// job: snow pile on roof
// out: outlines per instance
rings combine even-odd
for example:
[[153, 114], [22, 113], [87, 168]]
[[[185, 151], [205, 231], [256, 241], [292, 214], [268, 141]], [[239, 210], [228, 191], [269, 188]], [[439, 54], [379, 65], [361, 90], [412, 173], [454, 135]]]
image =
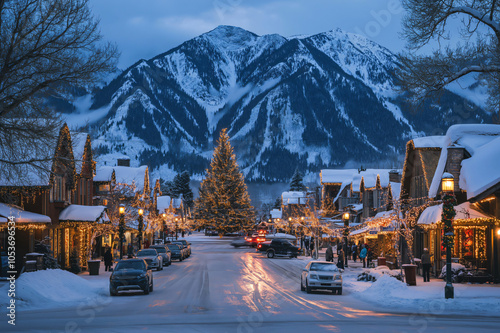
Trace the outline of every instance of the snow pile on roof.
[[459, 187], [467, 191], [467, 198], [469, 199], [477, 196], [500, 182], [500, 137], [495, 139], [477, 149], [471, 158], [462, 161], [462, 165], [459, 182]]
[[394, 182], [390, 182], [390, 184], [392, 192], [393, 201], [398, 201], [400, 198], [401, 187], [401, 183]]
[[113, 170], [115, 171], [116, 184], [129, 185], [135, 184], [135, 192], [142, 192], [144, 188], [144, 183], [147, 166], [144, 165], [139, 167], [113, 166], [102, 166], [97, 168], [96, 173], [94, 177], [94, 182], [107, 182], [111, 181]]
[[428, 137], [423, 137], [415, 138], [412, 140], [415, 148], [442, 148], [445, 140], [445, 136], [426, 136]]
[[[43, 270], [27, 273], [23, 273], [16, 281], [16, 307], [31, 308], [42, 308], [62, 306], [83, 302], [93, 298], [102, 297], [109, 297], [107, 289], [109, 282], [107, 279], [90, 282], [70, 272], [58, 269], [52, 270]], [[8, 287], [8, 283], [0, 288], [1, 295], [7, 295]], [[1, 308], [7, 305], [8, 297], [0, 297]]]
[[72, 148], [75, 161], [75, 165], [76, 173], [79, 174], [81, 173], [82, 167], [83, 156], [86, 142], [88, 134], [84, 133], [72, 132], [71, 134]]
[[266, 239], [281, 239], [296, 240], [296, 236], [288, 234], [282, 233], [276, 233], [274, 234], [268, 234], [266, 235]]
[[274, 209], [270, 211], [271, 218], [273, 219], [277, 219], [277, 218], [281, 219], [282, 217], [282, 211], [278, 209]]
[[182, 198], [173, 198], [172, 201], [172, 207], [175, 209], [180, 208], [182, 205]]
[[323, 169], [320, 174], [321, 182], [322, 184], [329, 183], [343, 184], [344, 183], [351, 183], [353, 175], [358, 173], [358, 169]]
[[16, 223], [51, 223], [50, 217], [32, 212], [26, 211], [17, 206], [8, 204], [0, 203], [0, 222], [7, 222], [8, 217], [13, 216]]
[[62, 210], [59, 216], [59, 221], [66, 221], [89, 222], [110, 222], [110, 220], [106, 213], [106, 206], [89, 206], [72, 204]]
[[389, 183], [389, 174], [392, 169], [367, 169], [363, 171], [359, 171], [356, 169], [325, 169], [321, 171], [321, 183], [324, 184], [326, 183], [341, 184], [341, 188], [340, 192], [347, 186], [352, 184], [352, 191], [359, 192], [362, 177], [363, 179], [365, 188], [375, 188], [378, 175], [380, 178], [380, 183], [381, 187], [387, 187]]
[[[500, 136], [500, 125], [482, 124], [465, 124], [461, 125], [454, 125], [449, 128], [446, 134], [443, 144], [439, 161], [430, 187], [428, 196], [432, 198], [436, 197], [440, 184], [442, 175], [445, 171], [446, 164], [448, 156], [448, 147], [462, 147], [466, 149], [468, 153], [472, 156], [483, 146]], [[460, 182], [459, 185], [462, 190], [468, 190], [461, 187], [467, 182]], [[472, 190], [477, 190], [477, 188], [472, 188]]]
[[307, 202], [307, 196], [306, 192], [298, 191], [290, 191], [288, 192], [283, 192], [282, 195], [282, 203], [283, 205], [294, 204], [306, 204]]
[[166, 211], [170, 208], [171, 201], [171, 197], [169, 196], [161, 196], [157, 197], [157, 209], [160, 213], [160, 214]]
[[[469, 219], [480, 218], [491, 218], [488, 216], [483, 214], [472, 208], [470, 202], [465, 202], [455, 207], [456, 215], [453, 220]], [[420, 224], [431, 224], [441, 222], [442, 208], [443, 204], [439, 204], [441, 205], [432, 206], [425, 209], [420, 216], [417, 223]]]

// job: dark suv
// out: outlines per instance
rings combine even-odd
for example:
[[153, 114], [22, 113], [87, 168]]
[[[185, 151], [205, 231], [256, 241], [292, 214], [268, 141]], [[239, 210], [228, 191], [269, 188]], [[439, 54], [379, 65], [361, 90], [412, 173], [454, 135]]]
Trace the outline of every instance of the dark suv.
[[153, 275], [146, 262], [144, 259], [128, 259], [124, 260], [119, 260], [110, 277], [110, 283], [109, 288], [111, 296], [116, 296], [119, 291], [132, 290], [143, 290], [146, 295], [153, 291]]
[[171, 253], [171, 259], [173, 260], [175, 259], [181, 261], [184, 259], [181, 251], [181, 245], [179, 244], [175, 244], [169, 243], [171, 244], [166, 244], [169, 249], [170, 249]]

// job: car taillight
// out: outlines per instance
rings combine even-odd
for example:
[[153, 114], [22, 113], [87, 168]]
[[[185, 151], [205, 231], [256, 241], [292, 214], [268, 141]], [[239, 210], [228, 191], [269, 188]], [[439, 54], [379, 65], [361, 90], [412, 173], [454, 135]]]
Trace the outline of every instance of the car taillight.
[[261, 242], [265, 241], [265, 238], [257, 238], [257, 242]]
[[260, 244], [256, 247], [261, 248], [263, 246]]

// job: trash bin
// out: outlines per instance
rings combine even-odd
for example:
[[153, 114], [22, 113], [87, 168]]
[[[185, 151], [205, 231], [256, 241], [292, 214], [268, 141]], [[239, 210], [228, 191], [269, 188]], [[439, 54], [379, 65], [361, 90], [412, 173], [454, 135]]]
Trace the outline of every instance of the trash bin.
[[416, 286], [416, 271], [417, 265], [411, 264], [405, 264], [401, 266], [403, 267], [405, 274], [405, 280], [408, 286]]
[[377, 264], [377, 266], [386, 266], [386, 258], [384, 257], [378, 257]]
[[88, 261], [89, 275], [99, 275], [99, 270], [101, 261], [99, 260], [90, 260]]

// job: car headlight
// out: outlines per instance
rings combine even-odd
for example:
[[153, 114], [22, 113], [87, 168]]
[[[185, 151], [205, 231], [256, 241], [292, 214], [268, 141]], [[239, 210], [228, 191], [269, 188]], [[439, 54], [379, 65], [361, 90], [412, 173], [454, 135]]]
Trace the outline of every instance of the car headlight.
[[141, 277], [146, 277], [147, 275], [147, 273], [145, 272], [143, 273], [142, 273], [138, 276]]
[[333, 279], [336, 280], [342, 280], [342, 276], [340, 275], [334, 275]]
[[311, 280], [312, 279], [318, 280], [319, 279], [317, 274], [313, 273], [311, 273], [310, 276]]

